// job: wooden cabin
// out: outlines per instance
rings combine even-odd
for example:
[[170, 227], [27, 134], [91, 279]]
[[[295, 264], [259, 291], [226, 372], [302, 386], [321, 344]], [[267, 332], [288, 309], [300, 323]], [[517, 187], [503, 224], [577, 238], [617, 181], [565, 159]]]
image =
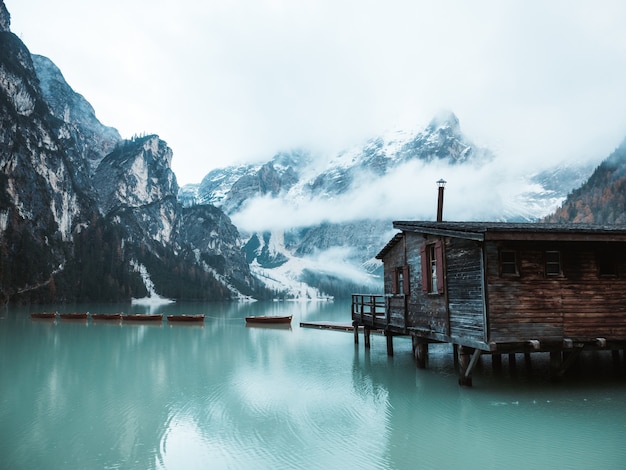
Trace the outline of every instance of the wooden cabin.
[[354, 294], [352, 305], [352, 315], [355, 337], [358, 342], [358, 327], [365, 327], [367, 348], [371, 329], [381, 329], [387, 337], [388, 354], [393, 354], [392, 339], [394, 335], [410, 335], [413, 339], [413, 348], [418, 366], [425, 367], [429, 343], [442, 342], [454, 344], [459, 362], [460, 384], [471, 385], [471, 372], [481, 354], [491, 354], [499, 361], [502, 354], [550, 352], [554, 370], [562, 373], [581, 350], [608, 349], [617, 354], [626, 347], [626, 227], [576, 224], [398, 221], [392, 225], [399, 231], [377, 255], [384, 263], [384, 296]]

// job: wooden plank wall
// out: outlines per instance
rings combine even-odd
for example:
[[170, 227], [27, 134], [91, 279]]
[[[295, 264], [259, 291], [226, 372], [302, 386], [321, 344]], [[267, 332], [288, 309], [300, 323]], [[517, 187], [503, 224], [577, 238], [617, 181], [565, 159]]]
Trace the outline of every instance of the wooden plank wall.
[[[490, 341], [525, 341], [530, 339], [557, 340], [568, 338], [585, 340], [599, 337], [618, 340], [626, 340], [626, 244], [618, 243], [609, 245], [596, 242], [488, 242], [485, 247], [487, 271], [488, 314]], [[501, 276], [499, 272], [499, 253], [500, 249], [511, 249], [517, 252], [519, 276]], [[550, 277], [545, 275], [545, 254], [547, 250], [560, 251], [563, 271], [562, 276]], [[598, 256], [607, 249], [614, 254], [618, 272], [618, 276], [599, 276]]]
[[452, 238], [446, 243], [445, 252], [447, 272], [447, 291], [451, 336], [468, 337], [479, 340], [485, 340], [486, 336], [484, 316], [484, 305], [482, 259], [481, 245], [476, 241]]
[[434, 243], [438, 238], [424, 238], [423, 234], [411, 233], [406, 233], [407, 237], [407, 256], [410, 267], [410, 280], [411, 294], [408, 300], [408, 322], [409, 326], [428, 330], [437, 333], [444, 334], [448, 334], [448, 319], [445, 296], [441, 294], [427, 294], [423, 292], [422, 287], [423, 282], [421, 268], [421, 257], [420, 252], [421, 246], [425, 243]]

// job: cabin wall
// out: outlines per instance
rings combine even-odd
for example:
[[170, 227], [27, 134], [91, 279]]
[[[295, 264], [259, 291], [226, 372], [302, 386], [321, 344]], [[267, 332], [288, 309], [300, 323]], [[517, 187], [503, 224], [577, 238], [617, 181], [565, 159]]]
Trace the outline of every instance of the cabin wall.
[[[599, 337], [618, 340], [626, 339], [626, 243], [530, 241], [518, 242], [500, 241], [485, 243], [486, 278], [487, 286], [489, 341], [561, 340], [567, 338], [584, 340]], [[501, 275], [500, 270], [500, 254], [502, 250], [514, 250], [517, 258], [518, 275]], [[562, 274], [558, 276], [546, 276], [545, 251], [558, 251], [561, 255]], [[615, 275], [600, 275], [600, 259], [608, 253], [615, 266]]]
[[482, 254], [480, 242], [469, 240], [452, 238], [447, 241], [445, 253], [447, 278], [447, 293], [449, 313], [450, 333], [451, 337], [468, 337], [482, 341], [486, 340], [485, 321], [484, 317], [485, 313], [483, 283]]
[[[448, 334], [448, 319], [445, 296], [440, 294], [427, 294], [422, 291], [423, 280], [422, 278], [420, 249], [427, 240], [421, 234], [407, 232], [402, 239], [387, 252], [383, 260], [384, 266], [384, 286], [387, 297], [390, 325], [397, 328], [417, 328], [441, 334]], [[408, 266], [408, 295], [400, 293], [393, 294], [394, 280], [398, 269], [402, 269], [404, 266]], [[428, 239], [431, 243], [434, 239]]]
[[442, 237], [426, 236], [416, 233], [407, 233], [408, 263], [410, 267], [411, 293], [407, 303], [408, 309], [408, 324], [412, 327], [440, 334], [447, 335], [449, 330], [448, 323], [448, 315], [445, 295], [426, 293], [423, 290], [424, 281], [421, 268], [421, 247], [425, 244], [434, 243]]

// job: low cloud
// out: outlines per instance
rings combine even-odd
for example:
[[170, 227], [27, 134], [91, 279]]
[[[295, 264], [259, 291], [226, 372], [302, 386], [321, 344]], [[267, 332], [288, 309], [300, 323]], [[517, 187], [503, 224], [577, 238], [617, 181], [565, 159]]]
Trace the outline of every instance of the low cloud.
[[261, 197], [248, 201], [242, 210], [230, 216], [234, 223], [244, 231], [284, 230], [289, 228], [314, 226], [323, 223], [341, 223], [367, 219], [382, 220], [434, 220], [436, 216], [437, 194], [436, 181], [442, 178], [447, 181], [445, 192], [444, 220], [498, 220], [516, 197], [530, 187], [525, 179], [498, 162], [494, 161], [481, 167], [463, 165], [427, 164], [417, 161], [412, 161], [396, 168], [383, 176], [377, 176], [365, 171], [355, 179], [349, 191], [335, 197], [297, 197], [292, 193], [284, 194], [277, 197]]

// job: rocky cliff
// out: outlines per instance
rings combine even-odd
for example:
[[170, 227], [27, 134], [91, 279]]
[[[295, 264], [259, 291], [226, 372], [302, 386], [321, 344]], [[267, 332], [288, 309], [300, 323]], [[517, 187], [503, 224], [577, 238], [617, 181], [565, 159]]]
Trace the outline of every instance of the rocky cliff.
[[251, 295], [262, 297], [265, 291], [252, 276], [241, 248], [243, 244], [235, 227], [218, 208], [199, 206], [185, 210], [178, 201], [178, 185], [171, 169], [172, 151], [158, 136], [153, 135], [123, 140], [115, 129], [101, 124], [87, 101], [67, 84], [58, 68], [48, 58], [31, 55], [26, 47], [10, 30], [10, 16], [0, 0], [0, 276], [0, 301], [116, 301], [154, 294], [176, 299], [221, 300]]

